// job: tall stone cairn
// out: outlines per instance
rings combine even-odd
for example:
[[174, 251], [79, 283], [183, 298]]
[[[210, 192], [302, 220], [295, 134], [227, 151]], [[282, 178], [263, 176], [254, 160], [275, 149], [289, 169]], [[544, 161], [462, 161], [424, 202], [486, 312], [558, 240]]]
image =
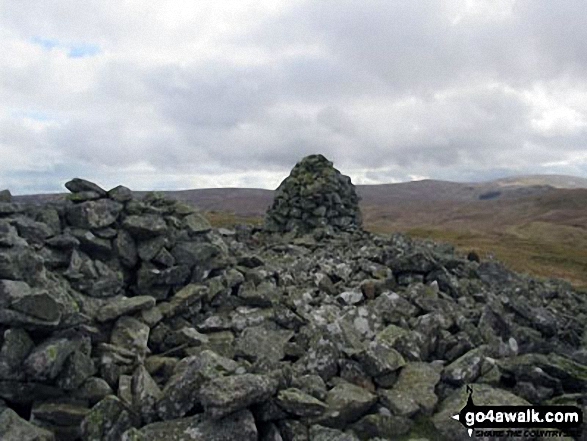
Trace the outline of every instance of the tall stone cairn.
[[330, 227], [336, 230], [343, 230], [347, 231], [361, 229], [362, 219], [358, 203], [359, 199], [350, 177], [341, 174], [337, 169], [333, 167], [333, 163], [320, 154], [305, 157], [295, 165], [290, 174], [277, 188], [273, 203], [266, 213], [265, 224], [265, 230], [273, 232], [294, 232], [305, 233], [321, 227]]

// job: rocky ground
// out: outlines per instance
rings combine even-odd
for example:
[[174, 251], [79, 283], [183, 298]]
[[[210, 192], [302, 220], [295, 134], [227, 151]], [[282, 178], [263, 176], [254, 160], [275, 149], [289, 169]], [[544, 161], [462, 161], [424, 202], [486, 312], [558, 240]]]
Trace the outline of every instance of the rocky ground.
[[[470, 440], [462, 424], [450, 418], [466, 404], [466, 385], [473, 385], [475, 404], [564, 404], [587, 406], [587, 297], [560, 281], [539, 282], [513, 273], [496, 262], [456, 254], [450, 247], [428, 242], [415, 242], [404, 236], [380, 237], [359, 230], [337, 231], [324, 225], [306, 234], [275, 232], [244, 226], [231, 230], [214, 230], [194, 208], [153, 194], [136, 201], [129, 189], [120, 186], [107, 192], [88, 181], [75, 179], [66, 184], [71, 193], [68, 202], [29, 206], [11, 202], [9, 193], [1, 194], [0, 218], [0, 440], [251, 441]], [[585, 429], [572, 435], [576, 440], [587, 437]]]

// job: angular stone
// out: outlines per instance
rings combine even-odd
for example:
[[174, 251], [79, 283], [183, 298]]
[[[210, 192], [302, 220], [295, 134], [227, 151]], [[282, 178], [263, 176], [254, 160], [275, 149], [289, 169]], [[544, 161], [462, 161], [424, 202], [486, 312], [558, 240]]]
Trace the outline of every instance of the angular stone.
[[133, 197], [132, 191], [128, 188], [122, 185], [118, 185], [107, 192], [108, 197], [118, 202], [122, 203], [130, 201]]
[[465, 384], [472, 383], [478, 378], [481, 373], [481, 368], [482, 364], [485, 359], [485, 347], [479, 347], [468, 352], [444, 368], [442, 375], [443, 380], [457, 386], [461, 386]]
[[90, 377], [84, 381], [84, 383], [76, 390], [72, 392], [73, 397], [83, 400], [87, 400], [92, 406], [100, 401], [109, 395], [113, 395], [113, 391], [106, 381], [100, 378], [94, 377]]
[[118, 234], [113, 243], [113, 247], [115, 252], [120, 259], [122, 264], [128, 268], [134, 268], [138, 262], [138, 254], [135, 242], [131, 235], [125, 230], [119, 230]]
[[406, 418], [398, 416], [391, 416], [380, 414], [371, 414], [364, 417], [353, 425], [352, 429], [361, 440], [382, 439], [387, 440], [396, 439], [409, 432], [412, 426], [412, 421]]
[[554, 353], [546, 355], [542, 354], [531, 353], [498, 360], [497, 364], [502, 372], [513, 374], [517, 380], [523, 380], [529, 377], [532, 371], [540, 370], [545, 373], [538, 382], [546, 386], [553, 386], [547, 382], [547, 376], [551, 378], [558, 379], [565, 390], [569, 392], [577, 392], [584, 391], [587, 384], [587, 366], [576, 362], [570, 359]]
[[43, 264], [43, 260], [33, 249], [26, 247], [13, 247], [6, 250], [0, 250], [0, 279], [7, 279], [11, 280], [24, 281], [32, 285], [34, 285], [45, 278], [46, 272]]
[[435, 386], [440, 380], [440, 375], [438, 369], [427, 363], [415, 363], [408, 363], [402, 368], [397, 382], [391, 390], [380, 389], [379, 393], [382, 404], [389, 408], [396, 415], [410, 417], [421, 411], [424, 415], [431, 415], [438, 401], [438, 398], [435, 393]]
[[184, 441], [258, 441], [258, 433], [253, 415], [249, 410], [243, 410], [234, 413], [220, 420], [214, 420], [209, 418], [204, 415], [200, 415], [169, 421], [154, 423], [141, 428], [140, 432], [142, 441], [159, 441], [163, 440]]
[[46, 245], [54, 248], [66, 250], [70, 250], [78, 247], [80, 244], [79, 240], [70, 234], [68, 233], [64, 233], [50, 238], [45, 241]]
[[238, 366], [234, 361], [220, 356], [210, 351], [204, 350], [199, 355], [185, 358], [178, 363], [174, 370], [174, 374], [166, 384], [162, 392], [162, 396], [156, 406], [159, 417], [164, 420], [182, 417], [194, 407], [198, 404], [197, 394], [201, 386], [207, 381], [219, 376], [230, 374], [235, 372]]
[[31, 379], [38, 381], [54, 380], [60, 372], [66, 360], [80, 345], [80, 341], [72, 340], [65, 338], [52, 338], [45, 341], [40, 345], [33, 349], [24, 362], [24, 366]]
[[338, 427], [342, 427], [348, 424], [356, 421], [368, 412], [377, 400], [377, 396], [363, 388], [346, 382], [341, 382], [328, 392], [326, 399], [328, 407], [328, 413], [326, 419], [329, 426]]
[[106, 191], [96, 184], [87, 180], [79, 178], [74, 178], [64, 184], [66, 188], [73, 193], [76, 193], [88, 191], [96, 192], [102, 196], [106, 196]]
[[200, 234], [205, 233], [211, 230], [211, 225], [205, 217], [198, 213], [192, 213], [185, 217], [182, 222], [182, 226], [191, 234]]
[[83, 229], [98, 229], [107, 227], [116, 222], [123, 207], [120, 203], [107, 199], [101, 199], [94, 201], [89, 201], [69, 206], [67, 212], [67, 219], [71, 226]]
[[32, 317], [49, 322], [57, 322], [61, 319], [62, 311], [61, 305], [51, 296], [46, 292], [36, 292], [36, 293], [14, 300], [10, 308]]
[[46, 424], [61, 426], [78, 426], [90, 411], [87, 407], [82, 406], [69, 403], [55, 402], [49, 402], [37, 403], [32, 407], [32, 419], [36, 421], [40, 421]]
[[178, 264], [186, 265], [192, 267], [195, 265], [201, 265], [209, 263], [210, 260], [219, 255], [222, 254], [222, 249], [215, 244], [194, 242], [180, 242], [172, 248], [171, 253]]
[[327, 407], [325, 403], [298, 389], [294, 388], [289, 388], [279, 392], [277, 396], [277, 404], [287, 412], [295, 416], [304, 418], [311, 417], [316, 417], [321, 415], [326, 411]]
[[99, 310], [96, 317], [98, 321], [103, 322], [109, 321], [117, 318], [123, 315], [128, 315], [146, 309], [154, 307], [157, 301], [151, 296], [137, 296], [132, 298], [123, 297], [117, 298], [110, 301]]
[[405, 361], [401, 354], [394, 349], [380, 342], [374, 341], [368, 348], [357, 355], [357, 358], [368, 375], [375, 377], [391, 374], [401, 367], [405, 365]]
[[4, 340], [0, 352], [0, 379], [18, 379], [23, 376], [22, 368], [22, 364], [33, 348], [34, 344], [26, 331], [22, 329], [14, 328], [4, 331]]
[[92, 358], [87, 354], [80, 350], [76, 350], [66, 361], [62, 370], [57, 380], [57, 384], [61, 389], [68, 390], [73, 390], [78, 388], [90, 377], [96, 374], [97, 369]]
[[136, 354], [143, 359], [147, 352], [147, 346], [150, 329], [147, 325], [136, 319], [126, 316], [118, 318], [111, 335], [111, 344], [130, 350]]
[[271, 329], [265, 326], [255, 326], [257, 327], [246, 328], [237, 340], [236, 347], [237, 354], [242, 356], [251, 361], [255, 361], [261, 359], [276, 362], [284, 358], [285, 354], [284, 347], [287, 342], [293, 337], [294, 332], [287, 330], [277, 330]]
[[160, 304], [159, 306], [164, 317], [168, 318], [176, 316], [188, 311], [192, 306], [199, 303], [206, 295], [208, 291], [206, 287], [198, 284], [188, 284], [179, 291], [166, 302]]
[[213, 379], [204, 384], [200, 389], [199, 394], [200, 401], [204, 408], [206, 413], [213, 419], [219, 419], [231, 413], [245, 408], [257, 403], [263, 402], [275, 394], [278, 385], [276, 380], [268, 376], [251, 374], [244, 374], [225, 377], [221, 377]]
[[139, 257], [144, 261], [151, 261], [162, 249], [167, 242], [167, 239], [163, 236], [158, 236], [153, 238], [142, 241], [139, 243], [137, 249]]
[[143, 215], [130, 215], [125, 218], [122, 224], [123, 228], [127, 230], [133, 237], [140, 239], [145, 239], [164, 234], [167, 230], [167, 225], [162, 217], [154, 214], [147, 214]]
[[360, 441], [358, 437], [352, 432], [344, 433], [342, 431], [317, 425], [310, 426], [309, 435], [310, 440], [315, 441]]
[[161, 397], [161, 390], [144, 366], [139, 366], [135, 371], [132, 378], [131, 390], [132, 392], [132, 404], [140, 416], [144, 424], [148, 424], [152, 422], [156, 419], [157, 414], [155, 406]]
[[115, 396], [108, 396], [94, 406], [81, 423], [82, 440], [87, 441], [119, 441], [122, 437], [123, 433], [132, 427], [133, 421], [130, 413], [126, 406]]
[[49, 431], [36, 426], [21, 418], [11, 409], [7, 409], [0, 413], [0, 438], [4, 441], [22, 441], [26, 440], [45, 441], [55, 441], [55, 435]]
[[30, 243], [42, 244], [46, 239], [54, 234], [53, 230], [49, 226], [42, 222], [38, 222], [26, 217], [18, 217], [13, 221], [13, 225], [17, 228], [18, 234]]

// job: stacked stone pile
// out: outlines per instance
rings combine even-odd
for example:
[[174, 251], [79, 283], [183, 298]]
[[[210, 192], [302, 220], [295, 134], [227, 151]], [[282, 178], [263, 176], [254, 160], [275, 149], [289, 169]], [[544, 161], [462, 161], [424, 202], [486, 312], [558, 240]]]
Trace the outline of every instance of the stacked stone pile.
[[[0, 440], [175, 441], [263, 441], [470, 440], [465, 428], [451, 417], [465, 405], [467, 384], [473, 385], [475, 404], [570, 404], [584, 407], [587, 390], [587, 298], [562, 281], [539, 282], [510, 272], [497, 263], [469, 260], [445, 245], [413, 241], [399, 234], [387, 239], [358, 230], [326, 236], [317, 230], [295, 238], [243, 226], [233, 230], [213, 230], [195, 209], [153, 194], [139, 201], [123, 186], [106, 192], [88, 181], [72, 180], [66, 185], [72, 192], [68, 201], [37, 206], [0, 202]], [[587, 435], [584, 431], [573, 434], [576, 440]]]
[[309, 155], [296, 164], [289, 175], [278, 187], [273, 203], [266, 215], [266, 229], [278, 232], [284, 232], [297, 231], [303, 233], [321, 227], [329, 227], [336, 230], [349, 230], [361, 228], [362, 219], [358, 205], [359, 199], [349, 177], [342, 174], [332, 166], [334, 164], [321, 155]]

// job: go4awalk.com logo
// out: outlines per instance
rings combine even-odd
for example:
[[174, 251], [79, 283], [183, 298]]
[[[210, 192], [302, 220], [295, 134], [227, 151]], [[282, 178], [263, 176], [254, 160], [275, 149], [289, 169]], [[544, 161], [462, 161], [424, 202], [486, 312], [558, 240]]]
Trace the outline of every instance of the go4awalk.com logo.
[[583, 420], [582, 409], [576, 406], [565, 405], [561, 406], [476, 406], [473, 401], [473, 389], [467, 385], [468, 398], [466, 406], [457, 414], [451, 417], [460, 422], [468, 431], [469, 436], [526, 437], [534, 438], [543, 437], [562, 437], [574, 429], [581, 427]]

